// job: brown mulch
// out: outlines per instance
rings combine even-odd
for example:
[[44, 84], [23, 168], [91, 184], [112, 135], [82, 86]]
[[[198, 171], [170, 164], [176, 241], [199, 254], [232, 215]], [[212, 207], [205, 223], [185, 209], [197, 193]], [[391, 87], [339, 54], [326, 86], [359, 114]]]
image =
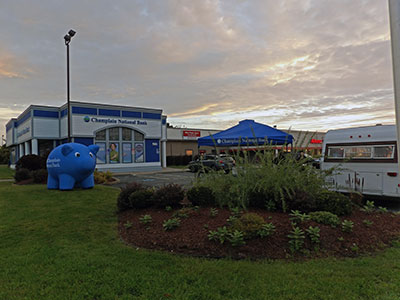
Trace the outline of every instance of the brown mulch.
[[[209, 230], [215, 230], [219, 227], [227, 226], [226, 220], [232, 213], [226, 209], [218, 209], [218, 214], [215, 218], [210, 216], [210, 208], [201, 208], [197, 211], [191, 211], [188, 218], [181, 218], [181, 223], [179, 227], [170, 231], [164, 231], [162, 224], [166, 220], [172, 217], [173, 211], [168, 212], [164, 210], [149, 208], [149, 209], [125, 211], [119, 214], [119, 223], [118, 230], [123, 240], [128, 244], [140, 248], [161, 250], [195, 256], [214, 258], [230, 257], [236, 259], [253, 259], [266, 258], [270, 259], [324, 257], [330, 256], [341, 257], [353, 257], [367, 253], [372, 253], [390, 246], [392, 242], [400, 236], [400, 216], [392, 213], [366, 213], [359, 210], [354, 211], [351, 216], [341, 217], [341, 221], [350, 220], [354, 222], [352, 233], [346, 233], [341, 230], [341, 226], [334, 228], [328, 225], [319, 224], [312, 221], [307, 221], [299, 225], [303, 230], [311, 226], [320, 228], [320, 243], [319, 250], [315, 252], [315, 248], [306, 236], [303, 252], [293, 254], [289, 248], [289, 240], [287, 236], [292, 229], [288, 214], [268, 212], [264, 210], [252, 209], [248, 212], [254, 212], [264, 217], [266, 222], [272, 222], [277, 229], [270, 237], [247, 240], [245, 245], [237, 247], [232, 247], [228, 241], [223, 244], [208, 239]], [[153, 222], [149, 225], [140, 224], [139, 218], [145, 214], [151, 215]], [[373, 221], [372, 225], [368, 226], [363, 222], [365, 220]], [[124, 225], [128, 222], [132, 223], [132, 227], [127, 229]]]

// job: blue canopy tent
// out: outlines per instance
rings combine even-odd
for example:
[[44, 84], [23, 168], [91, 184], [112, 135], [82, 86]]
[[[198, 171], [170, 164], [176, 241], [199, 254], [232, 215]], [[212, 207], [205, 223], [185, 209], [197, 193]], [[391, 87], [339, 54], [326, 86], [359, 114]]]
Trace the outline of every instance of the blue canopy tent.
[[244, 120], [239, 122], [239, 124], [228, 129], [217, 133], [211, 136], [202, 137], [198, 139], [198, 146], [217, 146], [215, 147], [224, 146], [251, 146], [274, 145], [285, 145], [292, 144], [293, 136], [287, 133], [263, 124], [255, 122], [254, 120]]

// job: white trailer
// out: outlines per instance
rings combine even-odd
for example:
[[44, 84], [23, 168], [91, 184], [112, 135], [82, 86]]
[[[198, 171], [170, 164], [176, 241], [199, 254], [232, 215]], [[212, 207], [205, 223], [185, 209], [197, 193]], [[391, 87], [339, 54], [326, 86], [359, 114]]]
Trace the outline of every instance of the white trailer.
[[400, 189], [398, 169], [397, 141], [397, 133], [395, 125], [379, 125], [333, 130], [327, 132], [323, 143], [321, 169], [326, 170], [333, 168], [334, 172], [328, 178], [329, 182], [335, 190], [342, 192], [358, 191], [367, 196], [395, 197], [400, 201]]

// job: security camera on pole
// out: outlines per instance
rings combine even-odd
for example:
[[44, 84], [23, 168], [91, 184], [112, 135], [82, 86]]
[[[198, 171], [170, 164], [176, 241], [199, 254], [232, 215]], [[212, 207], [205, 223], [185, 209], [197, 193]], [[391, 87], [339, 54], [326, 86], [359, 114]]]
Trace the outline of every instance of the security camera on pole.
[[71, 29], [64, 37], [65, 43], [67, 50], [67, 115], [68, 113], [67, 117], [68, 137], [68, 142], [71, 142], [71, 137], [70, 120], [71, 116], [70, 109], [70, 79], [69, 60], [69, 42], [70, 44], [72, 38], [76, 33], [77, 32]]

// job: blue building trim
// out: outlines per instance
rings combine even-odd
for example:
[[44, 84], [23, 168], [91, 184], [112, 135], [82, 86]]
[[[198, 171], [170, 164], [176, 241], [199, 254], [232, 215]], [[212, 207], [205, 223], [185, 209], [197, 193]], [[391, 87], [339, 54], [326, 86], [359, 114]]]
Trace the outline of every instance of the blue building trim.
[[93, 115], [98, 115], [97, 110], [97, 108], [93, 108], [81, 107], [73, 106], [72, 109], [72, 113], [75, 114]]
[[122, 111], [122, 117], [135, 118], [140, 118], [142, 117], [142, 113], [140, 112], [126, 111]]
[[60, 114], [60, 118], [62, 118], [68, 114], [68, 109], [65, 109], [61, 111]]
[[13, 122], [11, 122], [11, 123], [6, 125], [6, 132], [7, 132], [13, 128]]
[[143, 116], [143, 118], [152, 119], [160, 120], [161, 118], [161, 114], [153, 113], [145, 113], [144, 111]]
[[162, 119], [162, 125], [165, 125], [166, 123], [166, 119]]
[[75, 143], [80, 143], [84, 145], [88, 146], [93, 144], [93, 138], [89, 138], [75, 137], [74, 140]]
[[34, 110], [33, 112], [33, 116], [36, 117], [54, 118], [59, 118], [59, 113], [56, 111], [50, 111], [38, 110]]
[[99, 109], [99, 115], [108, 116], [115, 116], [120, 117], [120, 110], [103, 109]]
[[17, 127], [21, 124], [23, 123], [31, 117], [31, 111], [30, 111], [21, 118], [15, 122], [15, 127]]

